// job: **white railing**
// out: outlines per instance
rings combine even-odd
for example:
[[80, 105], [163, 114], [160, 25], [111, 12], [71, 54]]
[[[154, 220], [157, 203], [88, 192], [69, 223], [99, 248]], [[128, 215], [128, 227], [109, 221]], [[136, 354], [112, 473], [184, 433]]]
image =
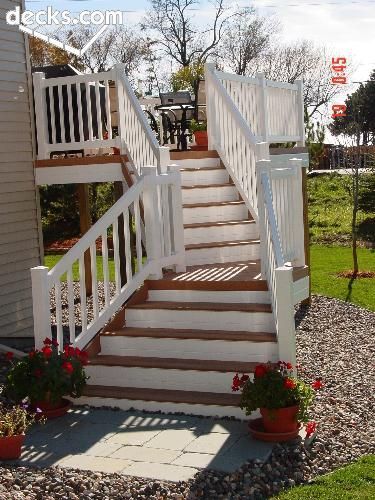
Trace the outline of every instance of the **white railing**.
[[139, 172], [140, 168], [147, 165], [158, 165], [160, 171], [164, 171], [169, 162], [169, 148], [160, 148], [155, 136], [151, 129], [125, 74], [123, 65], [119, 64], [107, 72], [46, 79], [43, 73], [34, 73], [33, 78], [38, 150], [38, 159], [49, 159], [51, 152], [74, 152], [115, 146], [128, 156], [130, 161]]
[[301, 167], [301, 160], [290, 160], [293, 165], [283, 168], [272, 168], [271, 161], [261, 161], [257, 162], [258, 184], [258, 206], [262, 264], [262, 274], [267, 280], [270, 292], [272, 307], [278, 338], [279, 358], [295, 364], [296, 353], [295, 346], [294, 306], [293, 289], [293, 266], [301, 266], [305, 265], [304, 246], [304, 233]]
[[260, 73], [253, 78], [221, 72], [216, 72], [217, 76], [222, 83], [235, 105], [254, 134], [266, 142], [270, 143], [296, 141], [299, 146], [304, 146], [304, 139], [305, 135], [304, 124], [303, 89], [303, 84], [301, 80], [293, 84], [272, 81], [265, 79], [264, 75]]
[[262, 138], [254, 134], [231, 98], [215, 70], [215, 65], [206, 63], [205, 72], [206, 90], [207, 124], [209, 149], [216, 149], [237, 188], [253, 217], [257, 220], [257, 195], [256, 162], [259, 157], [268, 159], [267, 147], [262, 150]]
[[[69, 342], [80, 348], [86, 345], [147, 278], [162, 278], [162, 267], [174, 265], [179, 272], [184, 270], [185, 263], [183, 236], [181, 185], [180, 174], [172, 171], [166, 174], [157, 175], [157, 167], [144, 167], [139, 181], [126, 192], [106, 213], [50, 271], [45, 267], [41, 266], [31, 269], [32, 282], [35, 343], [38, 348], [42, 345], [44, 338], [51, 336], [50, 294], [53, 298], [57, 336], [60, 346]], [[87, 298], [85, 274], [88, 258], [91, 271], [92, 296]], [[142, 244], [141, 231], [142, 210], [145, 229], [145, 244]], [[98, 300], [99, 271], [102, 276], [100, 286], [102, 290], [103, 300]], [[68, 326], [69, 338], [64, 338], [63, 325]], [[97, 258], [98, 248], [101, 254], [101, 259]], [[113, 254], [113, 263], [109, 258], [109, 253]], [[80, 331], [76, 334], [77, 326]]]

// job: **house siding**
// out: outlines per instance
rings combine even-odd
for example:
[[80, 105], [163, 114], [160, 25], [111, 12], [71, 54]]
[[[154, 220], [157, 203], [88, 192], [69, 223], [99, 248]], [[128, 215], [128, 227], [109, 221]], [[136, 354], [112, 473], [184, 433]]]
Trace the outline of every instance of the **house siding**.
[[33, 157], [33, 138], [30, 105], [30, 85], [28, 53], [24, 35], [14, 26], [7, 25], [5, 21], [6, 12], [23, 3], [18, 0], [0, 0], [0, 337], [25, 337], [33, 335], [32, 298], [30, 268], [40, 264], [39, 232]]

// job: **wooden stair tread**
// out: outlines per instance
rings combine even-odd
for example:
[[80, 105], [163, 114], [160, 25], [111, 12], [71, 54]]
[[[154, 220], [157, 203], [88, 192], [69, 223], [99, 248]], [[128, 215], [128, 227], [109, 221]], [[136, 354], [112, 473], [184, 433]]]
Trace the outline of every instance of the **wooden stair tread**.
[[244, 205], [245, 203], [244, 201], [240, 200], [235, 200], [231, 201], [217, 201], [207, 202], [188, 204], [183, 204], [183, 208], [194, 208], [205, 207], [215, 206], [236, 205]]
[[165, 328], [161, 329], [155, 328], [148, 328], [126, 327], [116, 331], [102, 333], [101, 337], [130, 337], [135, 338], [142, 337], [162, 339], [211, 340], [229, 341], [232, 342], [240, 341], [259, 342], [277, 342], [276, 333], [266, 332], [236, 331], [207, 330], [187, 329], [171, 329]]
[[94, 397], [122, 399], [163, 402], [207, 405], [224, 406], [238, 406], [240, 401], [240, 396], [239, 394], [186, 391], [161, 389], [145, 388], [124, 387], [93, 385], [86, 385], [83, 390], [83, 395], [89, 397]]
[[255, 220], [243, 219], [241, 220], [233, 220], [223, 221], [196, 223], [184, 224], [184, 228], [187, 229], [197, 228], [204, 227], [212, 227], [229, 226], [242, 225], [255, 224]]
[[248, 312], [264, 312], [271, 313], [272, 309], [270, 304], [260, 303], [224, 303], [202, 302], [194, 302], [150, 301], [128, 306], [127, 309], [158, 309], [196, 311], [225, 311]]
[[198, 243], [185, 245], [185, 250], [189, 250], [207, 248], [221, 247], [230, 246], [237, 246], [253, 244], [259, 244], [261, 240], [257, 239], [248, 239], [244, 240], [240, 240], [224, 241], [204, 243]]
[[97, 355], [89, 360], [89, 365], [112, 366], [128, 367], [147, 368], [170, 369], [181, 370], [204, 371], [210, 371], [226, 373], [232, 373], [236, 371], [243, 373], [252, 373], [259, 363], [255, 362], [251, 362], [212, 360], [196, 359], [149, 357], [110, 355]]
[[215, 183], [211, 184], [202, 184], [186, 186], [183, 186], [180, 188], [188, 190], [191, 189], [203, 189], [212, 188], [231, 187], [235, 187], [234, 184], [230, 183]]
[[197, 167], [190, 167], [180, 168], [179, 171], [182, 172], [195, 172], [202, 171], [221, 170], [225, 170], [225, 168], [223, 166], [219, 165], [215, 166]]
[[195, 280], [186, 280], [163, 279], [159, 280], [146, 280], [146, 283], [149, 290], [190, 290], [213, 291], [268, 291], [268, 285], [266, 280], [257, 279], [251, 280], [227, 281], [209, 280], [205, 281]]

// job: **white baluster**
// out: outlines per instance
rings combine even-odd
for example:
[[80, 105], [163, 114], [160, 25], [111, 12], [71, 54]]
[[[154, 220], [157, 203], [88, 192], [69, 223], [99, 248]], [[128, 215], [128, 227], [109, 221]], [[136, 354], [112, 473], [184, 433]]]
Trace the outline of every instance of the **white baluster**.
[[67, 286], [68, 290], [67, 294], [68, 302], [69, 326], [69, 335], [70, 343], [74, 344], [75, 338], [75, 310], [74, 297], [73, 278], [73, 274], [71, 266], [67, 273]]

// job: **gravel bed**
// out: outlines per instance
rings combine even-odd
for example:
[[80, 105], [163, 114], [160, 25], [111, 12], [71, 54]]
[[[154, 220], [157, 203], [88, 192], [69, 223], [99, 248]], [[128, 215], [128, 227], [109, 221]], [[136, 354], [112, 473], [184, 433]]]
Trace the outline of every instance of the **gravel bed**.
[[[73, 286], [74, 300], [74, 310], [75, 324], [78, 331], [80, 330], [81, 322], [81, 311], [80, 288], [79, 282], [74, 282]], [[62, 317], [62, 325], [68, 328], [69, 324], [68, 295], [68, 287], [66, 282], [61, 282], [61, 287]], [[105, 304], [104, 283], [99, 281], [97, 285], [98, 295], [98, 306], [100, 312], [103, 309]], [[51, 324], [56, 325], [56, 311], [55, 292], [53, 288], [50, 293], [50, 298]], [[86, 299], [86, 307], [87, 323], [93, 320], [93, 297], [89, 295]], [[110, 282], [109, 285], [110, 299], [114, 297], [116, 290], [115, 282]]]
[[55, 469], [36, 470], [20, 467], [4, 467], [0, 472], [0, 500], [37, 499], [125, 499], [213, 499], [259, 500], [268, 498], [282, 489], [310, 481], [318, 475], [326, 473], [355, 460], [362, 455], [375, 452], [375, 400], [374, 391], [375, 369], [375, 314], [371, 312], [335, 299], [315, 295], [311, 307], [300, 307], [296, 313], [297, 331], [297, 357], [306, 380], [311, 381], [320, 376], [324, 383], [324, 389], [318, 394], [310, 416], [319, 423], [317, 438], [308, 449], [299, 440], [286, 444], [276, 445], [269, 461], [265, 464], [254, 462], [245, 463], [236, 473], [227, 475], [212, 471], [201, 471], [192, 481], [176, 484], [95, 473]]

